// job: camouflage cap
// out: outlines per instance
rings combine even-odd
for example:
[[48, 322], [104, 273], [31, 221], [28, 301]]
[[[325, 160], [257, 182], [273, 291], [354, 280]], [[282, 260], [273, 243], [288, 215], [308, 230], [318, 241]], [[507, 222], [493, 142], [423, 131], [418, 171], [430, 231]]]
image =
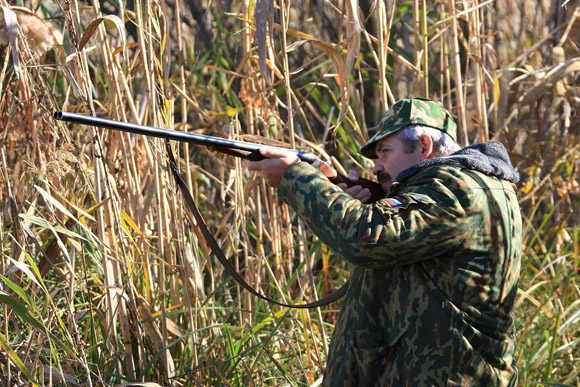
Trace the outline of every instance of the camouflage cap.
[[361, 149], [360, 153], [367, 158], [376, 158], [374, 148], [377, 142], [393, 133], [408, 126], [415, 125], [423, 125], [437, 129], [448, 135], [455, 141], [457, 141], [457, 126], [451, 115], [440, 103], [422, 98], [414, 98], [410, 99], [404, 99], [397, 102], [384, 114], [379, 123], [377, 132]]

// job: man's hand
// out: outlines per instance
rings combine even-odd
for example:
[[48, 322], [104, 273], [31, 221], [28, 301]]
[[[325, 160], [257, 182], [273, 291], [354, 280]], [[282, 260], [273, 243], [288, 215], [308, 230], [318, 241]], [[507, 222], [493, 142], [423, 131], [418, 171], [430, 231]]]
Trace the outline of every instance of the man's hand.
[[248, 170], [260, 173], [268, 185], [275, 188], [279, 186], [283, 176], [288, 169], [293, 165], [301, 161], [296, 154], [279, 149], [267, 148], [260, 148], [260, 154], [266, 157], [266, 159], [259, 161], [250, 161], [248, 164]]
[[[349, 187], [344, 183], [339, 183], [338, 185], [344, 192], [348, 194], [354, 198], [360, 200], [363, 204], [369, 201], [372, 195], [370, 190], [359, 185], [354, 185]], [[354, 171], [350, 171], [347, 177], [351, 182], [355, 183], [359, 180], [359, 176], [357, 172], [353, 170]]]

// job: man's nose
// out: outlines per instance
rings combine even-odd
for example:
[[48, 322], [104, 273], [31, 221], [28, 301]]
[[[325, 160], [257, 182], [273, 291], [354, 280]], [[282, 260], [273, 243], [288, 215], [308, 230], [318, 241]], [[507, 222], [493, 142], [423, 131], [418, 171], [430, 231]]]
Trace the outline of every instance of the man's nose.
[[378, 173], [383, 171], [382, 165], [379, 163], [377, 163], [372, 169], [372, 173], [375, 175], [379, 174]]

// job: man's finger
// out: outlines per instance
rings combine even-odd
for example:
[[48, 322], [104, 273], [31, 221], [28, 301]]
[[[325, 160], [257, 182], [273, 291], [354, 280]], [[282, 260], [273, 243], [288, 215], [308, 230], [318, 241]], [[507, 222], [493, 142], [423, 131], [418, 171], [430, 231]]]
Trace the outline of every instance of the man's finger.
[[366, 189], [362, 191], [361, 192], [356, 198], [356, 199], [360, 200], [363, 204], [368, 202], [371, 198], [372, 194], [371, 196], [370, 190]]
[[265, 157], [270, 158], [280, 158], [296, 156], [294, 153], [287, 151], [283, 149], [268, 147], [263, 147], [265, 148], [260, 148], [260, 154]]
[[361, 192], [362, 188], [360, 185], [356, 185], [354, 186], [349, 187], [343, 190], [345, 191], [345, 192], [354, 197]]
[[371, 198], [371, 194], [370, 190], [359, 185], [354, 185], [356, 186], [347, 187], [343, 188], [344, 192], [350, 195], [351, 197], [360, 201], [363, 203], [367, 203]]
[[356, 198], [362, 201], [362, 200], [366, 198], [367, 200], [370, 199], [371, 194], [369, 189], [367, 188], [363, 188], [356, 196]]
[[354, 186], [358, 188], [355, 192], [351, 194], [352, 197], [359, 200], [364, 203], [368, 201], [370, 199], [371, 195], [370, 190], [367, 188], [363, 188], [360, 186]]
[[347, 176], [349, 180], [355, 183], [359, 180], [359, 176], [356, 170], [351, 170], [350, 172], [349, 170], [348, 176]]

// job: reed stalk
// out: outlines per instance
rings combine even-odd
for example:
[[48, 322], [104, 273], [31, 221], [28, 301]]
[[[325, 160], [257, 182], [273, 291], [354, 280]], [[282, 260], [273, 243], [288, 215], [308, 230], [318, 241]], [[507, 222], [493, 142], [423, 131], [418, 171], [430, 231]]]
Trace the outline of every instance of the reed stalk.
[[[21, 29], [18, 36], [5, 33], [6, 15], [0, 16], [0, 39], [5, 47], [0, 74], [0, 317], [0, 385], [127, 385], [132, 382], [162, 385], [316, 385], [321, 377], [340, 303], [310, 311], [291, 311], [259, 301], [236, 286], [217, 264], [169, 176], [162, 141], [54, 122], [51, 111], [64, 109], [133, 122], [252, 141], [258, 137], [308, 147], [346, 169], [372, 167], [372, 162], [357, 154], [384, 111], [397, 100], [413, 94], [437, 99], [449, 107], [459, 123], [462, 144], [496, 138], [505, 143], [523, 180], [517, 186], [525, 227], [520, 285], [516, 305], [517, 358], [521, 384], [548, 383], [578, 386], [580, 309], [578, 281], [578, 107], [578, 7], [571, 3], [538, 1], [532, 15], [527, 1], [499, 2], [493, 0], [430, 2], [332, 2], [245, 1], [228, 10], [228, 2], [191, 3], [137, 0], [134, 5], [105, 2], [20, 2], [29, 12], [1, 3], [12, 10]], [[216, 239], [249, 282], [265, 294], [288, 303], [320, 298], [347, 281], [349, 266], [325, 247], [262, 180], [248, 173], [243, 162], [197, 147], [174, 144], [180, 169]], [[43, 52], [31, 34], [44, 30]], [[270, 11], [254, 13], [270, 5]]]

